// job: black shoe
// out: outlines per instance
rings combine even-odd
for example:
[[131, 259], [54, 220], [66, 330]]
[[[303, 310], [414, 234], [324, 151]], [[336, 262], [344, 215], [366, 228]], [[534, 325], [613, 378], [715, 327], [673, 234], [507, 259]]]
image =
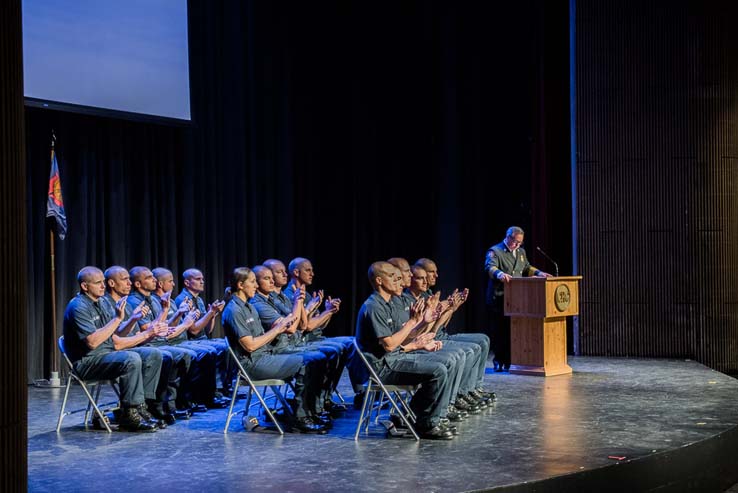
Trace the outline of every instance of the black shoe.
[[333, 426], [330, 415], [313, 415], [308, 417], [314, 424], [325, 427], [325, 428], [329, 429]]
[[480, 388], [473, 391], [472, 392], [473, 394], [486, 399], [489, 403], [494, 402], [496, 399], [496, 394], [493, 392], [487, 392]]
[[457, 397], [456, 402], [455, 400], [454, 406], [456, 409], [468, 412], [470, 414], [477, 414], [481, 412], [481, 410], [478, 406], [470, 404], [465, 399]]
[[293, 421], [292, 426], [293, 430], [297, 430], [301, 433], [320, 434], [326, 434], [328, 430], [326, 427], [319, 425], [315, 423], [308, 417], [302, 418], [297, 418]]
[[324, 403], [324, 410], [328, 412], [333, 415], [338, 415], [347, 411], [347, 407], [342, 404], [333, 402], [332, 400], [326, 400]]
[[354, 395], [353, 404], [353, 408], [356, 410], [361, 410], [362, 408], [365, 396], [365, 392], [359, 392], [361, 393], [357, 393]]
[[456, 426], [451, 424], [448, 424], [440, 423], [439, 426], [441, 428], [448, 431], [454, 436], [458, 435], [458, 430]]
[[493, 360], [493, 371], [496, 372], [501, 372], [503, 367], [503, 366], [499, 361], [495, 360]]
[[135, 407], [131, 407], [125, 409], [121, 414], [119, 425], [119, 430], [133, 432], [156, 432], [158, 429], [157, 425], [143, 418]]
[[213, 400], [205, 403], [205, 406], [209, 409], [221, 409], [229, 407], [230, 403], [229, 401], [221, 399], [213, 399]]
[[450, 409], [447, 413], [447, 417], [449, 421], [454, 422], [460, 422], [464, 420], [464, 416], [463, 418], [457, 411], [452, 411]]
[[208, 408], [205, 405], [201, 404], [194, 404], [194, 402], [190, 408], [189, 407], [189, 412], [193, 414], [196, 413], [202, 413], [207, 412]]
[[434, 440], [449, 440], [453, 439], [453, 434], [447, 429], [445, 429], [440, 426], [435, 426], [427, 430], [419, 431], [420, 438]]
[[456, 415], [460, 419], [454, 420], [457, 421], [461, 421], [467, 418], [468, 418], [469, 413], [463, 410], [461, 410], [457, 408], [453, 405], [449, 405], [447, 415], [451, 421], [452, 419], [452, 415]]
[[158, 428], [163, 429], [169, 426], [164, 421], [153, 416], [148, 410], [145, 404], [138, 407], [138, 411], [141, 416], [146, 420], [152, 423], [158, 427]]
[[490, 407], [492, 402], [491, 399], [480, 394], [475, 391], [471, 391], [466, 395], [478, 402], [486, 404], [485, 405], [485, 407]]
[[409, 428], [408, 427], [404, 420], [399, 415], [393, 414], [391, 416], [390, 414], [390, 419], [395, 427], [399, 429], [407, 430]]
[[176, 422], [176, 418], [172, 412], [166, 411], [162, 403], [154, 402], [147, 402], [147, 408], [149, 412], [155, 419], [163, 422], [167, 425], [171, 425]]
[[175, 419], [180, 420], [188, 420], [190, 419], [192, 415], [190, 411], [188, 410], [175, 410], [172, 414], [174, 415]]
[[[486, 400], [482, 398], [479, 398], [470, 393], [469, 393], [462, 396], [461, 397], [469, 404], [478, 406], [481, 409], [486, 409], [488, 405]], [[457, 397], [457, 401], [458, 399], [460, 397]]]
[[[92, 428], [96, 430], [103, 430], [107, 431], [107, 429], [103, 423], [103, 422], [96, 413], [95, 413], [92, 418]], [[110, 421], [107, 415], [103, 415], [104, 417], [104, 421], [109, 427], [110, 425]]]

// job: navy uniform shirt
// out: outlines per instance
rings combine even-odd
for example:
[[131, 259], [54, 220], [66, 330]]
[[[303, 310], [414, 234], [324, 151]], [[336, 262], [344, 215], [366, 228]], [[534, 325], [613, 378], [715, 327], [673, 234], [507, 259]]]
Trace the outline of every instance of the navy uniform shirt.
[[279, 308], [281, 312], [287, 314], [291, 313], [293, 308], [293, 304], [292, 299], [287, 296], [281, 291], [278, 293], [273, 291], [270, 293], [270, 297]]
[[356, 341], [363, 352], [372, 354], [376, 359], [397, 357], [401, 354], [399, 347], [388, 354], [379, 341], [382, 338], [392, 336], [397, 330], [397, 323], [394, 318], [397, 308], [390, 302], [386, 301], [375, 291], [363, 304], [358, 314], [356, 328]]
[[264, 345], [250, 353], [245, 350], [239, 341], [242, 337], [248, 336], [257, 337], [265, 333], [260, 320], [258, 313], [250, 304], [245, 302], [238, 297], [234, 295], [228, 303], [225, 308], [222, 315], [222, 324], [231, 347], [239, 355], [248, 357], [254, 362], [263, 355], [272, 353], [269, 344]]
[[[202, 318], [207, 312], [205, 304], [200, 296], [195, 296], [186, 289], [183, 289], [177, 297], [175, 301], [177, 306], [180, 306], [185, 300], [190, 299], [192, 300], [192, 308], [200, 311], [200, 318]], [[206, 332], [208, 327], [207, 325], [201, 332], [195, 335], [188, 333], [190, 339], [199, 340], [208, 339]]]
[[[131, 306], [131, 310], [138, 306], [143, 300], [149, 309], [149, 313], [144, 317], [139, 320], [140, 327], [155, 320], [161, 313], [163, 309], [159, 298], [153, 295], [145, 296], [140, 291], [133, 291], [128, 298], [128, 304]], [[148, 344], [159, 345], [168, 344], [169, 342], [166, 337], [156, 336], [146, 343]]]
[[503, 242], [493, 246], [487, 251], [484, 269], [488, 276], [488, 283], [486, 295], [486, 303], [491, 304], [496, 299], [504, 296], [504, 283], [497, 279], [496, 274], [499, 270], [514, 277], [534, 276], [540, 271], [531, 265], [524, 249], [519, 247], [515, 253], [508, 249], [503, 240]]
[[108, 300], [103, 297], [95, 302], [86, 294], [80, 293], [71, 300], [65, 310], [63, 325], [63, 333], [65, 341], [65, 349], [70, 360], [74, 362], [88, 356], [95, 356], [109, 353], [115, 350], [111, 336], [94, 349], [90, 349], [85, 341], [86, 337], [106, 325], [115, 315], [114, 305], [110, 306]]
[[[290, 311], [284, 312], [284, 306], [276, 302], [276, 297], [271, 296], [275, 293], [270, 293], [268, 297], [261, 293], [257, 292], [249, 301], [252, 307], [257, 311], [264, 331], [270, 330], [273, 324], [279, 319], [290, 314]], [[276, 349], [283, 349], [289, 346], [295, 342], [294, 337], [297, 334], [280, 333], [270, 344]]]
[[[110, 313], [110, 317], [115, 316], [115, 311], [114, 307], [116, 302], [109, 293], [105, 293], [104, 297], [108, 302], [107, 308]], [[125, 321], [129, 319], [133, 311], [137, 305], [133, 306], [130, 302], [130, 298], [128, 298], [126, 304], [124, 311], [125, 314], [125, 318], [121, 325], [125, 324]], [[132, 336], [140, 332], [140, 325], [144, 323], [143, 320], [138, 320], [140, 321], [136, 322], [126, 336]]]

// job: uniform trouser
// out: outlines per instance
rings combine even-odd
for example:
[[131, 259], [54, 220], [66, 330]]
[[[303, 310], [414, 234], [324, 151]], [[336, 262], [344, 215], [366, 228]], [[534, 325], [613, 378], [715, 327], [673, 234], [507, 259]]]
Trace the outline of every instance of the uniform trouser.
[[459, 386], [457, 389], [457, 393], [465, 394], [475, 389], [478, 376], [478, 368], [480, 361], [481, 347], [475, 344], [452, 340], [453, 339], [442, 339], [443, 349], [456, 350], [461, 351], [464, 356], [463, 363], [463, 367], [461, 367], [461, 376]]
[[504, 315], [504, 298], [498, 296], [488, 307], [489, 324], [491, 335], [491, 346], [494, 353], [494, 361], [500, 365], [509, 367], [511, 363], [511, 337], [510, 318]]
[[162, 373], [157, 391], [157, 401], [163, 403], [176, 400], [179, 389], [183, 387], [192, 359], [195, 355], [192, 351], [182, 347], [163, 345], [153, 344], [149, 345], [171, 355], [172, 360], [172, 364], [168, 372], [165, 375], [164, 364], [162, 366]]
[[295, 404], [293, 411], [296, 417], [301, 418], [312, 415], [317, 406], [317, 400], [320, 390], [320, 381], [321, 377], [313, 364], [305, 364], [301, 355], [297, 354], [267, 354], [259, 356], [254, 362], [248, 357], [240, 358], [241, 363], [251, 379], [257, 380], [274, 378], [286, 380], [294, 379]]
[[383, 383], [393, 385], [421, 385], [411, 400], [410, 406], [417, 418], [416, 423], [417, 428], [421, 431], [427, 430], [439, 424], [443, 412], [447, 409], [451, 392], [447, 368], [442, 362], [428, 358], [428, 352], [412, 352], [391, 356], [389, 360], [383, 358], [377, 365], [377, 374]]
[[490, 351], [490, 339], [487, 335], [479, 333], [458, 333], [454, 334], [448, 335], [448, 340], [477, 344], [480, 348], [479, 359], [479, 363], [477, 366], [477, 378], [475, 384], [475, 388], [481, 388], [483, 384], [488, 356]]
[[327, 342], [342, 347], [341, 360], [341, 373], [344, 367], [347, 369], [352, 386], [355, 393], [360, 393], [363, 389], [363, 385], [369, 380], [369, 374], [360, 358], [356, 354], [356, 349], [353, 342], [355, 337], [345, 336], [338, 337], [322, 338], [318, 342]]
[[330, 398], [332, 391], [332, 384], [330, 376], [330, 368], [335, 365], [339, 355], [333, 348], [327, 348], [331, 351], [325, 352], [318, 350], [313, 350], [307, 346], [295, 346], [291, 345], [274, 350], [274, 354], [293, 354], [301, 356], [303, 360], [303, 364], [311, 366], [311, 370], [315, 375], [320, 377], [320, 392], [315, 404], [316, 407], [309, 410], [314, 414], [316, 414], [323, 411], [323, 402], [326, 398]]
[[[303, 347], [309, 351], [319, 351], [327, 357], [326, 372], [322, 386], [321, 401], [325, 401], [331, 399], [332, 394], [339, 382], [345, 365], [344, 350], [343, 346], [339, 343], [328, 339], [323, 339], [309, 342]], [[318, 405], [322, 408], [322, 403]]]
[[[426, 355], [429, 360], [441, 362], [447, 368], [448, 382], [448, 404], [453, 405], [459, 392], [464, 376], [464, 371], [466, 364], [466, 351], [459, 347], [447, 347], [445, 346], [441, 349], [433, 352], [419, 351], [418, 352]], [[446, 415], [446, 408], [443, 409], [442, 416]]]
[[121, 403], [122, 407], [134, 407], [145, 403], [142, 368], [142, 360], [139, 354], [131, 351], [112, 351], [105, 354], [84, 357], [74, 363], [74, 368], [80, 378], [85, 379], [104, 379], [111, 380], [118, 379]]
[[137, 353], [141, 357], [142, 363], [142, 371], [144, 394], [146, 400], [158, 400], [157, 390], [159, 386], [162, 374], [167, 375], [171, 367], [172, 361], [172, 356], [152, 347], [140, 346], [125, 350]]
[[191, 361], [190, 368], [187, 374], [185, 386], [185, 394], [178, 396], [178, 407], [184, 407], [187, 403], [184, 401], [189, 401], [199, 403], [207, 403], [213, 401], [215, 390], [215, 363], [217, 355], [216, 349], [209, 345], [200, 343], [194, 340], [188, 340], [176, 344], [177, 347], [181, 347], [193, 351], [195, 356]]
[[210, 346], [216, 349], [216, 358], [215, 362], [216, 368], [216, 375], [220, 381], [220, 388], [227, 390], [231, 388], [233, 377], [234, 379], [236, 373], [235, 368], [231, 363], [227, 344], [224, 338], [204, 338], [200, 339], [193, 339], [193, 341]]

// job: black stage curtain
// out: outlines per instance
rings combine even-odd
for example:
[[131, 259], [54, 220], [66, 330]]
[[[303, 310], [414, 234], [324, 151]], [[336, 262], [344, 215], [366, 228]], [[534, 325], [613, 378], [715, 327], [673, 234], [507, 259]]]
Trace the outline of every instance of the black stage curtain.
[[[44, 222], [50, 130], [55, 129], [70, 235], [57, 245], [57, 321], [76, 290], [75, 274], [83, 265], [166, 266], [178, 275], [193, 265], [205, 272], [208, 301], [221, 296], [233, 266], [257, 264], [272, 256], [286, 262], [297, 255], [311, 258], [316, 271], [315, 287], [345, 301], [329, 332], [351, 335], [357, 311], [370, 290], [365, 274], [371, 261], [395, 256], [435, 258], [440, 268], [440, 288], [470, 287], [472, 296], [455, 321], [457, 328], [484, 328], [483, 255], [511, 223], [527, 228], [527, 243], [547, 249], [570, 271], [569, 178], [568, 135], [568, 2], [523, 1], [512, 4], [405, 2], [212, 2], [190, 0], [190, 41], [193, 125], [180, 127], [27, 109], [29, 265], [29, 380], [47, 376], [51, 351], [48, 224]], [[548, 100], [564, 110], [547, 114]]]

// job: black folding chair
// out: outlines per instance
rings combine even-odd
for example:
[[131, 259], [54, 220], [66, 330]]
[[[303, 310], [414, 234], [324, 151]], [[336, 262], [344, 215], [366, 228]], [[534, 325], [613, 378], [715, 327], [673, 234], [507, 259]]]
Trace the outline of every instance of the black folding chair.
[[[226, 342], [231, 357], [238, 371], [235, 385], [232, 391], [231, 401], [223, 434], [227, 434], [230, 423], [233, 416], [242, 413], [247, 416], [251, 406], [252, 395], [256, 395], [261, 406], [271, 420], [275, 425], [281, 436], [284, 432], [272, 411], [267, 404], [265, 398], [267, 389], [271, 389], [275, 399], [281, 403], [286, 413], [291, 414], [289, 405], [282, 393], [281, 388], [287, 385], [285, 381], [281, 379], [275, 379], [255, 380], [251, 379], [228, 342], [226, 337]], [[238, 395], [238, 389], [242, 383], [248, 385], [248, 392], [247, 401], [244, 410], [240, 411], [233, 411]], [[263, 387], [264, 391], [264, 395], [260, 393], [257, 387]]]
[[372, 415], [376, 411], [376, 423], [379, 419], [379, 414], [386, 400], [390, 403], [391, 407], [399, 416], [417, 441], [421, 440], [411, 424], [415, 417], [402, 393], [411, 394], [416, 391], [417, 386], [411, 385], [394, 385], [384, 384], [378, 376], [364, 353], [360, 349], [356, 340], [353, 340], [356, 351], [370, 375], [369, 381], [365, 386], [365, 396], [354, 439], [358, 440], [362, 426], [365, 425], [365, 433], [368, 433]]
[[[58, 338], [58, 347], [68, 367], [68, 374], [64, 396], [57, 424], [56, 431], [60, 431], [63, 419], [68, 415], [80, 412], [85, 410], [84, 423], [86, 427], [90, 416], [90, 412], [92, 408], [108, 432], [113, 433], [104, 414], [100, 408], [113, 405], [118, 406], [118, 401], [111, 402], [103, 404], [98, 404], [101, 388], [107, 384], [111, 385], [115, 393], [119, 398], [119, 393], [114, 380], [97, 380], [93, 379], [85, 380], [80, 377], [76, 372], [72, 363], [65, 351], [64, 336]], [[88, 400], [87, 407], [65, 412], [69, 391], [73, 381], [78, 383], [83, 390]], [[90, 390], [91, 388], [94, 393], [94, 397]]]

